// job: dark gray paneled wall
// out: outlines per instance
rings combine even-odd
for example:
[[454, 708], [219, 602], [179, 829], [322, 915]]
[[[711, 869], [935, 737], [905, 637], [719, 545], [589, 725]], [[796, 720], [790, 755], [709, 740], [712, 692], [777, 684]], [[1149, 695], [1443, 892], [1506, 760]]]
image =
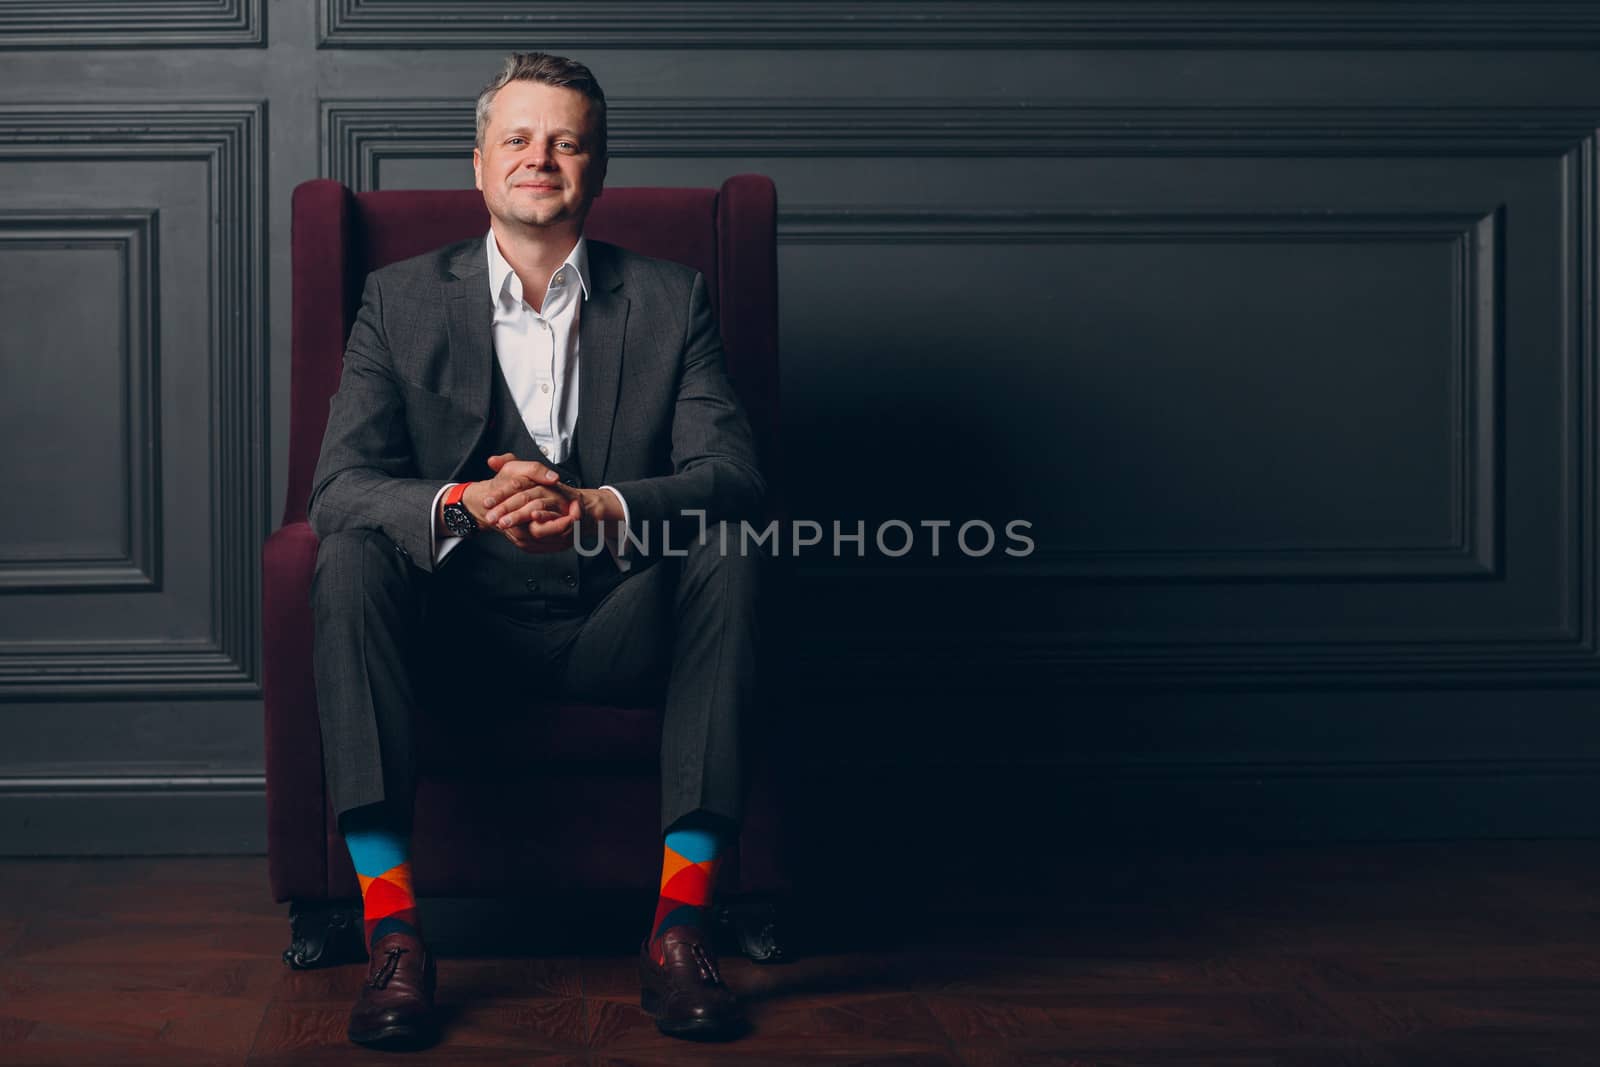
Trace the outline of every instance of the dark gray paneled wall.
[[884, 820], [971, 808], [952, 778], [1071, 831], [1356, 837], [1596, 832], [1600, 745], [1596, 543], [1596, 131], [1600, 121], [1600, 13], [1569, 3], [1320, 2], [617, 2], [560, 6], [502, 0], [210, 0], [119, 4], [0, 2], [0, 180], [0, 490], [13, 505], [0, 520], [0, 852], [249, 849], [262, 844], [258, 549], [284, 503], [289, 352], [288, 197], [296, 182], [323, 174], [365, 189], [469, 185], [472, 95], [508, 49], [564, 50], [592, 65], [612, 97], [613, 184], [709, 184], [757, 170], [779, 183], [786, 471], [795, 515], [855, 522], [1029, 518], [1038, 551], [1023, 561], [915, 550], [903, 559], [803, 557], [789, 619], [782, 722], [809, 773], [867, 788]]

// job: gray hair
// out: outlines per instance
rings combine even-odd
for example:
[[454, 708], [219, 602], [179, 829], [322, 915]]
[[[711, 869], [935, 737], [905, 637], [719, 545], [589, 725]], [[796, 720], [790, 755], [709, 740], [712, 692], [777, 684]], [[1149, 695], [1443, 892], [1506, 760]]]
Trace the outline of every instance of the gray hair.
[[529, 81], [576, 90], [590, 99], [598, 136], [596, 156], [605, 159], [607, 140], [606, 105], [604, 93], [591, 71], [584, 65], [568, 58], [535, 52], [531, 53], [513, 53], [506, 57], [501, 72], [479, 92], [476, 104], [476, 147], [482, 147], [492, 101], [499, 90], [512, 81]]

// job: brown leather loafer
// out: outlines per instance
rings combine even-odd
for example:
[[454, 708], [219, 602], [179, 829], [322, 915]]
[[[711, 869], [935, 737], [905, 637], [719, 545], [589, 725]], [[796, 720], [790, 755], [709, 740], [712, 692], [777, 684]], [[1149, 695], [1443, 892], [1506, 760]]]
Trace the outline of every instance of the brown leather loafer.
[[650, 955], [648, 938], [642, 946], [640, 956], [641, 1008], [655, 1017], [659, 1031], [670, 1036], [701, 1040], [717, 1040], [736, 1036], [745, 1029], [745, 1021], [734, 995], [722, 981], [716, 957], [705, 934], [694, 925], [680, 925], [670, 929], [662, 936], [666, 964], [658, 968]]
[[420, 1047], [434, 1038], [434, 995], [436, 976], [433, 958], [419, 938], [405, 933], [391, 933], [379, 939], [371, 949], [367, 980], [351, 1013], [347, 1032], [351, 1041], [368, 1046], [401, 1048]]

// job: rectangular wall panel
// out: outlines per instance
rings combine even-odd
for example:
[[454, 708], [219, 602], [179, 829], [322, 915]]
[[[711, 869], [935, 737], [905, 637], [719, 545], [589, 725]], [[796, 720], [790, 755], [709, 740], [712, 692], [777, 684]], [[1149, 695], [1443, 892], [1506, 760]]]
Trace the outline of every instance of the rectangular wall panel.
[[[1495, 577], [1497, 510], [1496, 216], [1307, 214], [1253, 215], [1140, 213], [809, 211], [787, 210], [782, 239], [801, 305], [831, 305], [816, 334], [790, 334], [797, 350], [828, 360], [814, 372], [823, 382], [870, 371], [883, 390], [797, 397], [832, 427], [817, 452], [830, 465], [863, 448], [907, 474], [890, 485], [827, 490], [832, 509], [874, 521], [931, 514], [948, 519], [947, 480], [985, 486], [981, 517], [996, 526], [1026, 514], [1039, 544], [1026, 560], [999, 564], [996, 575], [1168, 579]], [[908, 426], [885, 418], [913, 383], [925, 419]], [[907, 296], [888, 315], [870, 280], [901, 278]], [[1002, 277], [1015, 309], [998, 315], [992, 289]]]
[[0, 4], [0, 49], [77, 48], [261, 47], [265, 45], [265, 0], [44, 0], [6, 0]]
[[[42, 511], [73, 527], [53, 561], [25, 543], [5, 562], [7, 596], [0, 604], [0, 694], [9, 699], [78, 696], [241, 696], [256, 693], [262, 496], [259, 357], [262, 347], [259, 105], [105, 105], [0, 108], [0, 183], [12, 208], [0, 228], [38, 256], [55, 234], [56, 263], [12, 261], [34, 273], [9, 289], [14, 300], [33, 295], [7, 328], [7, 375], [34, 384], [28, 399], [55, 408], [54, 419], [20, 418], [7, 424], [6, 482], [21, 490], [36, 473], [47, 433], [69, 442], [81, 420], [85, 447], [113, 428], [117, 442], [105, 455], [73, 453], [48, 467], [57, 482], [39, 498]], [[92, 551], [109, 560], [109, 578], [63, 561]], [[75, 547], [73, 536], [126, 543], [126, 563], [103, 548]], [[117, 262], [94, 265], [95, 246], [118, 248]], [[59, 256], [92, 258], [67, 267]], [[101, 492], [112, 504], [94, 507]]]
[[[34, 507], [9, 509], [0, 520], [0, 587], [13, 592], [106, 589], [152, 589], [161, 582], [158, 422], [156, 399], [158, 298], [154, 211], [117, 215], [59, 215], [13, 211], [0, 214], [0, 320], [11, 325], [0, 339], [0, 362], [8, 368], [9, 387], [0, 398], [0, 424], [7, 426], [7, 450], [14, 460], [0, 467], [0, 493], [6, 500], [34, 502]], [[56, 456], [50, 464], [21, 459]], [[70, 447], [62, 435], [70, 427]]]

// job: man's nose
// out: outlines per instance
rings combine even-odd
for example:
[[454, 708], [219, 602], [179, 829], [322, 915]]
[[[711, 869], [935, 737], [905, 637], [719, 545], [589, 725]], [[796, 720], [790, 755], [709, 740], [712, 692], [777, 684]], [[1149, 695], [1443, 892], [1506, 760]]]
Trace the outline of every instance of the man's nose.
[[534, 169], [541, 170], [546, 169], [552, 157], [546, 146], [535, 144], [530, 147], [525, 159], [525, 165]]

